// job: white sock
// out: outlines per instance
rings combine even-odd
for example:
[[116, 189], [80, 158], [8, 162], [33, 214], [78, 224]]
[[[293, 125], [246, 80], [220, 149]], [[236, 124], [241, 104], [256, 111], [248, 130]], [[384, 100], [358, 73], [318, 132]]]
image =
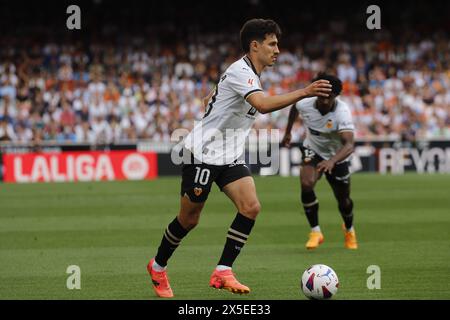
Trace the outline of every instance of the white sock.
[[348, 231], [346, 232], [350, 232], [354, 231], [353, 225], [350, 229], [345, 229]]
[[311, 228], [311, 231], [314, 232], [321, 232], [320, 226], [318, 225], [315, 227]]
[[154, 261], [152, 266], [153, 270], [155, 270], [157, 272], [162, 272], [166, 270], [167, 266], [165, 267], [163, 267], [158, 264], [157, 263], [154, 259]]
[[219, 271], [231, 270], [232, 268], [228, 266], [222, 265], [217, 265], [216, 270]]

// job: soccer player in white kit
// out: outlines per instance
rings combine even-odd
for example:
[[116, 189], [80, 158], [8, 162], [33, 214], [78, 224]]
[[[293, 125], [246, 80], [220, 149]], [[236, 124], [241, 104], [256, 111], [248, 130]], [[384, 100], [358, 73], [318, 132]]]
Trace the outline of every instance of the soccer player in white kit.
[[286, 94], [275, 96], [265, 96], [260, 81], [260, 75], [264, 68], [275, 63], [279, 54], [278, 39], [281, 33], [278, 25], [273, 20], [253, 19], [246, 22], [240, 32], [241, 44], [245, 55], [229, 67], [221, 77], [217, 85], [206, 100], [208, 104], [203, 118], [186, 137], [184, 142], [180, 208], [179, 214], [166, 228], [156, 255], [148, 264], [147, 269], [151, 277], [155, 293], [161, 297], [174, 297], [168, 279], [166, 269], [167, 262], [184, 237], [198, 224], [201, 211], [208, 196], [213, 182], [232, 200], [238, 212], [228, 231], [222, 255], [210, 278], [209, 285], [214, 288], [225, 289], [234, 293], [246, 294], [250, 292], [249, 288], [238, 281], [232, 271], [232, 265], [248, 238], [260, 209], [260, 204], [257, 197], [254, 181], [248, 169], [240, 158], [244, 152], [245, 140], [258, 113], [268, 113], [288, 106], [304, 98], [315, 96], [329, 96], [332, 87], [327, 80], [320, 80], [303, 89], [299, 89]]
[[355, 231], [353, 225], [353, 202], [350, 196], [350, 183], [349, 160], [354, 148], [354, 126], [350, 110], [347, 104], [337, 98], [342, 89], [342, 83], [337, 77], [325, 74], [321, 74], [312, 81], [327, 80], [332, 84], [332, 94], [328, 97], [316, 97], [304, 99], [293, 105], [290, 111], [288, 123], [282, 145], [286, 146], [290, 145], [292, 125], [300, 114], [306, 129], [306, 137], [301, 148], [302, 154], [302, 163], [300, 172], [301, 198], [305, 213], [311, 228], [306, 246], [307, 249], [315, 249], [325, 240], [320, 228], [318, 216], [319, 202], [314, 192], [314, 187], [319, 178], [325, 173], [327, 180], [332, 188], [338, 204], [338, 208], [344, 221], [343, 228], [345, 241], [344, 246], [349, 249], [357, 249], [357, 243]]

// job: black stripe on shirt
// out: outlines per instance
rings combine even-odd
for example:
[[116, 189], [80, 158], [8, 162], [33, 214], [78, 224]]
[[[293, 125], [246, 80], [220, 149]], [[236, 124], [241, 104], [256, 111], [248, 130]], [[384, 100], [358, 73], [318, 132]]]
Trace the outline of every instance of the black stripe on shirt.
[[246, 98], [251, 94], [255, 92], [260, 91], [262, 92], [264, 90], [259, 89], [256, 89], [252, 90], [245, 94], [244, 99], [248, 99]]
[[245, 58], [243, 58], [247, 65], [252, 68], [253, 72], [259, 77], [261, 76], [257, 73], [256, 69], [253, 64], [251, 60], [246, 56], [243, 57]]

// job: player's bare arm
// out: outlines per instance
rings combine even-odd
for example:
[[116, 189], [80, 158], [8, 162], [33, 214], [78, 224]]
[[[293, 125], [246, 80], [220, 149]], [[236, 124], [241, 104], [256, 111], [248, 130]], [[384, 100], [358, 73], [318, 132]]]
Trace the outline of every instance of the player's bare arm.
[[272, 112], [283, 108], [293, 104], [297, 102], [302, 99], [309, 97], [318, 96], [328, 97], [331, 92], [332, 87], [328, 80], [319, 80], [314, 82], [305, 88], [296, 90], [285, 94], [273, 96], [267, 96], [262, 92], [257, 92], [249, 96], [247, 100], [253, 107], [263, 114]]
[[345, 159], [353, 152], [354, 148], [354, 136], [353, 131], [341, 131], [340, 135], [343, 146], [336, 153], [333, 157], [328, 160], [321, 161], [317, 166], [317, 170], [320, 172], [323, 172], [331, 174], [331, 172], [336, 164], [337, 163]]
[[288, 118], [288, 123], [285, 132], [284, 136], [281, 142], [282, 146], [289, 147], [290, 147], [291, 138], [291, 132], [294, 122], [297, 120], [299, 113], [295, 105], [295, 104], [291, 107]]

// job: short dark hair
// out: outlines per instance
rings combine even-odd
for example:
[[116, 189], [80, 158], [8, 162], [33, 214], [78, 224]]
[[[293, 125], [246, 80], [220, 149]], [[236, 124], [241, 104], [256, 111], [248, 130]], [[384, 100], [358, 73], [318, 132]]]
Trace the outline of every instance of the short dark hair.
[[318, 80], [328, 80], [332, 86], [332, 93], [337, 96], [338, 95], [341, 93], [342, 89], [342, 83], [340, 79], [333, 75], [324, 73], [320, 73], [310, 82], [314, 82]]
[[266, 35], [271, 34], [275, 34], [279, 39], [281, 36], [281, 30], [277, 23], [270, 19], [251, 19], [246, 22], [243, 26], [240, 31], [240, 36], [241, 46], [244, 52], [250, 52], [250, 43], [254, 40], [261, 42], [265, 39]]

